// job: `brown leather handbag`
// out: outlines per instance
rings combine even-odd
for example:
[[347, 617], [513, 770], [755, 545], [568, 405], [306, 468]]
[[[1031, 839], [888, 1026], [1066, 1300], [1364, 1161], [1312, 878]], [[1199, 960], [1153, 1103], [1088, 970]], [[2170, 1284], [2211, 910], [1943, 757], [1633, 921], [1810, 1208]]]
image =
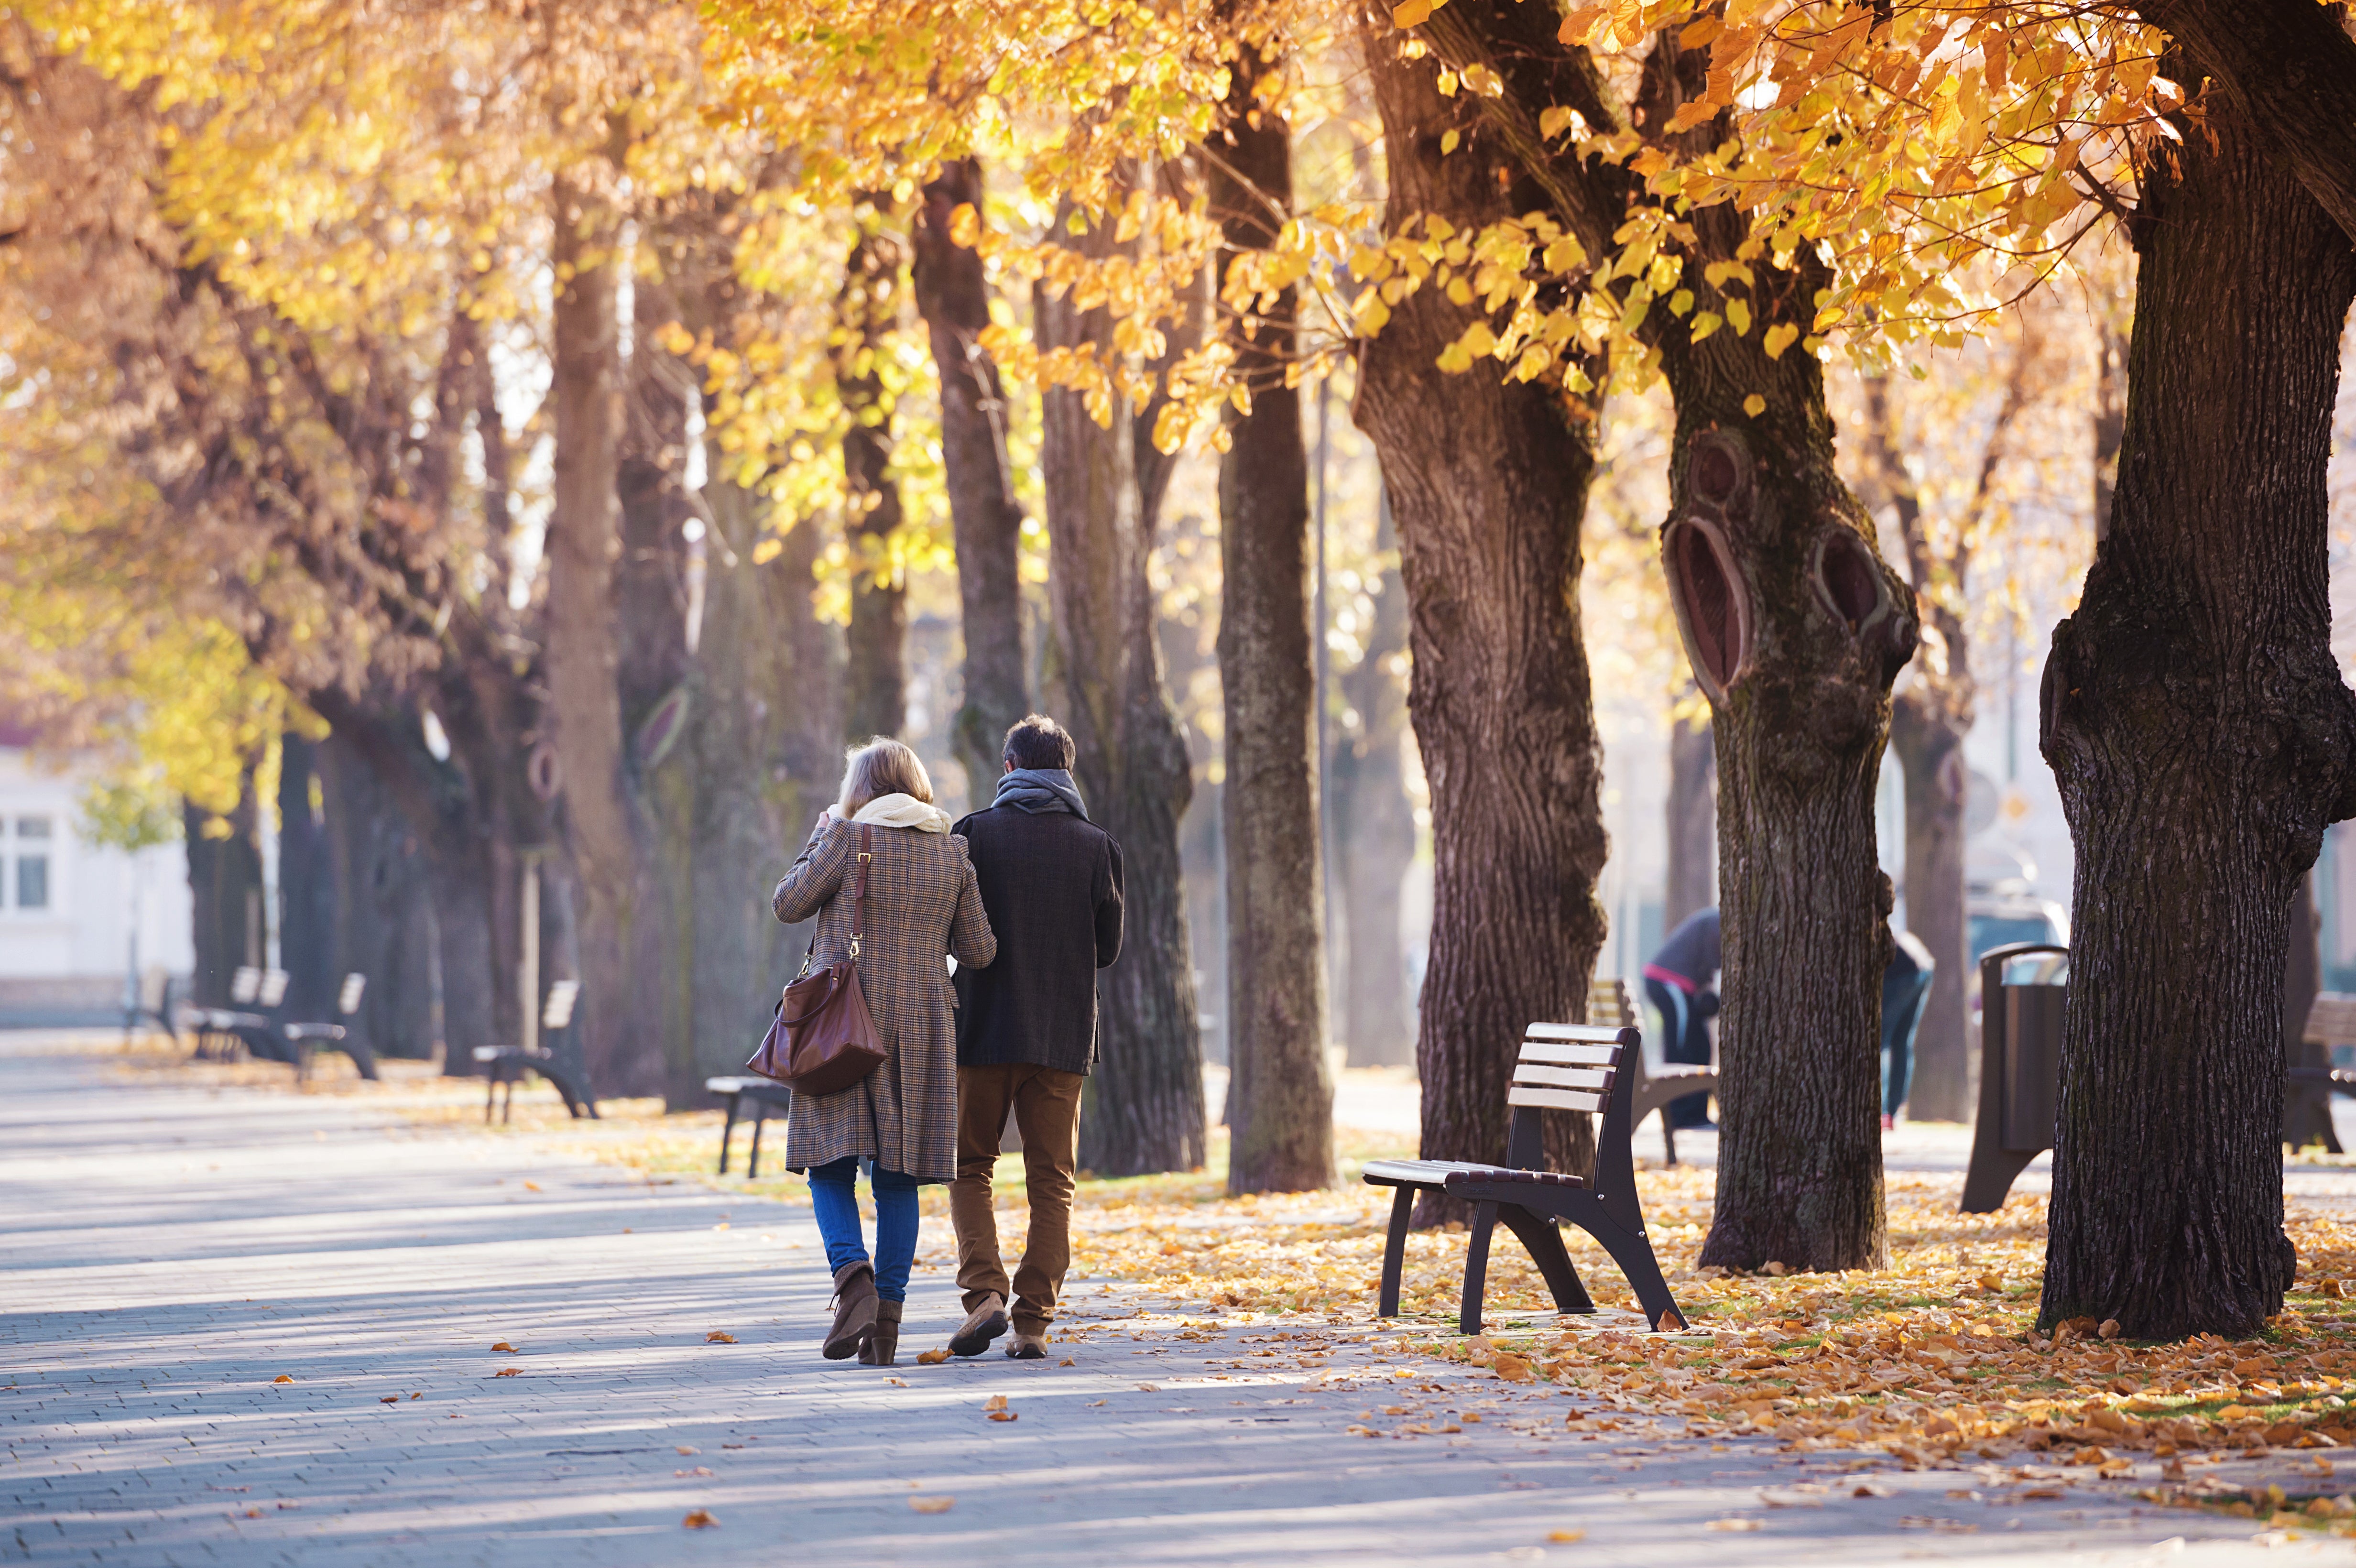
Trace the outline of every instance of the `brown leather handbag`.
[[785, 1083], [802, 1095], [826, 1095], [853, 1086], [871, 1075], [886, 1059], [862, 989], [856, 967], [866, 922], [866, 896], [872, 853], [872, 827], [861, 824], [854, 928], [848, 958], [811, 974], [809, 965], [815, 950], [815, 933], [798, 978], [785, 988], [770, 1029], [746, 1067], [749, 1071]]

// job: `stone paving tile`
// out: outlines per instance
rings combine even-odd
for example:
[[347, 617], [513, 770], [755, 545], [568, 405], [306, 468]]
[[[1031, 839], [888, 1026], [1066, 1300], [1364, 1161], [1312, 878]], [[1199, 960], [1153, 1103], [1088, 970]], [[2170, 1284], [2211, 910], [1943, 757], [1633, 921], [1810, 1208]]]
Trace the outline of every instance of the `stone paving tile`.
[[[167, 1564], [921, 1563], [1005, 1558], [1046, 1564], [1429, 1563], [1455, 1562], [1867, 1563], [1903, 1561], [2351, 1561], [2347, 1542], [2263, 1546], [2245, 1520], [2138, 1509], [2121, 1494], [2087, 1488], [2038, 1502], [2003, 1471], [1878, 1474], [1863, 1498], [1837, 1456], [1784, 1455], [1762, 1442], [1573, 1441], [1559, 1421], [1575, 1402], [1547, 1391], [1526, 1400], [1483, 1375], [1414, 1362], [1415, 1380], [1492, 1417], [1452, 1435], [1372, 1441], [1347, 1432], [1396, 1380], [1395, 1336], [1358, 1325], [1317, 1369], [1236, 1367], [1250, 1327], [1181, 1341], [1148, 1302], [1094, 1283], [1076, 1289], [1073, 1362], [909, 1364], [959, 1317], [946, 1269], [919, 1270], [903, 1366], [885, 1371], [818, 1359], [829, 1283], [807, 1209], [631, 1177], [535, 1143], [391, 1124], [382, 1107], [258, 1090], [212, 1091], [102, 1081], [85, 1060], [0, 1049], [0, 1563]], [[991, 1395], [1005, 1394], [1018, 1420], [985, 1420]], [[682, 1528], [697, 1508], [718, 1525]]]

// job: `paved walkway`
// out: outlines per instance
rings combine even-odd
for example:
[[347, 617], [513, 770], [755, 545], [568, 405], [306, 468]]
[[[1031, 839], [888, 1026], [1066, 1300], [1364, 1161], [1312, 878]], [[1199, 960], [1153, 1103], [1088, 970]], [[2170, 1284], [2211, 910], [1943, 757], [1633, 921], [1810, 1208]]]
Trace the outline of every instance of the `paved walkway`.
[[[1095, 1332], [1061, 1364], [984, 1360], [882, 1371], [817, 1357], [829, 1284], [807, 1209], [631, 1177], [535, 1143], [402, 1125], [381, 1103], [254, 1089], [206, 1090], [109, 1080], [94, 1060], [0, 1036], [0, 1562], [169, 1564], [1181, 1563], [1744, 1563], [2351, 1561], [2347, 1542], [2267, 1546], [2248, 1520], [2136, 1507], [2122, 1488], [2077, 1488], [2040, 1501], [2017, 1471], [1849, 1474], [1855, 1456], [1780, 1455], [1767, 1441], [1677, 1442], [1640, 1427], [1578, 1440], [1561, 1420], [1580, 1402], [1402, 1358], [1366, 1326], [1315, 1329], [1333, 1348], [1320, 1366], [1289, 1354], [1252, 1371], [1269, 1326], [1190, 1333], [1088, 1285]], [[1455, 1435], [1376, 1443], [1348, 1434], [1358, 1416], [1408, 1388], [1459, 1414]], [[921, 1272], [909, 1306], [912, 1349], [939, 1342], [958, 1315], [950, 1279], [938, 1266]], [[1004, 1395], [1018, 1420], [986, 1420], [991, 1396]]]

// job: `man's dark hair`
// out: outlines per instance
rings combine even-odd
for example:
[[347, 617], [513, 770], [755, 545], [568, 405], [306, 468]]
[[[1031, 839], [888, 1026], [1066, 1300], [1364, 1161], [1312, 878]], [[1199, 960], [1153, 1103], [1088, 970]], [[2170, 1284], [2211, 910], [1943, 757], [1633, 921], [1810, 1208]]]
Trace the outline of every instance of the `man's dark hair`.
[[1076, 744], [1070, 734], [1053, 720], [1041, 714], [1028, 715], [1010, 729], [1006, 735], [1002, 753], [1003, 760], [1019, 770], [1070, 770], [1076, 757]]

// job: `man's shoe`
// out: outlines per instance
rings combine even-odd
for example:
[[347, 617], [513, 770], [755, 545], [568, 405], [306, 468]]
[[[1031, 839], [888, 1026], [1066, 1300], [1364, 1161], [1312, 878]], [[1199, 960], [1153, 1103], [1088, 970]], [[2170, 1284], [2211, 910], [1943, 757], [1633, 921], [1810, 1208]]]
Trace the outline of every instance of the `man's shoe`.
[[1002, 1297], [991, 1292], [972, 1310], [959, 1329], [948, 1340], [950, 1353], [962, 1357], [980, 1355], [990, 1343], [1006, 1333], [1008, 1323]]
[[1047, 1354], [1044, 1334], [1030, 1334], [1018, 1332], [1005, 1350], [1006, 1358], [1016, 1360], [1044, 1360]]

